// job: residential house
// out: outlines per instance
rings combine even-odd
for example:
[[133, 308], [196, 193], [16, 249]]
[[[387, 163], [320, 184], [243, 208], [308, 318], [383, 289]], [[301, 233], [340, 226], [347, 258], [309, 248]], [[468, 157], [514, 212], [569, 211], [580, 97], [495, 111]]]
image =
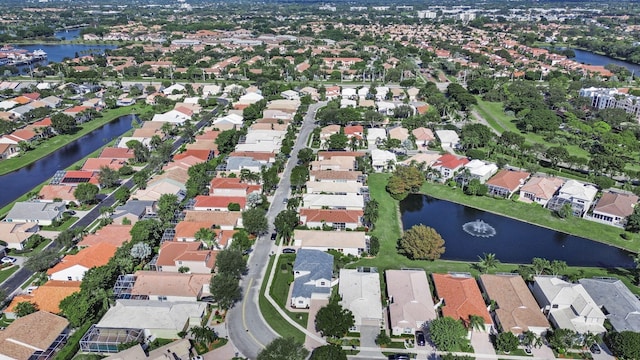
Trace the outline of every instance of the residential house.
[[195, 274], [211, 274], [215, 267], [216, 251], [203, 249], [201, 242], [187, 242], [165, 241], [161, 245], [157, 258], [151, 262], [150, 266], [160, 272], [180, 272], [181, 268], [184, 271]]
[[297, 253], [293, 268], [294, 281], [291, 293], [291, 298], [290, 303], [292, 308], [309, 308], [313, 299], [329, 299], [331, 293], [333, 269], [333, 256], [320, 250], [300, 249]]
[[383, 142], [387, 139], [387, 134], [385, 129], [381, 128], [369, 128], [367, 131], [366, 139], [370, 147], [373, 145], [377, 145]]
[[48, 184], [43, 186], [38, 194], [38, 200], [41, 202], [50, 202], [61, 201], [67, 205], [72, 202], [76, 203], [77, 201], [74, 194], [76, 187], [68, 185], [54, 185]]
[[144, 271], [140, 270], [134, 273], [135, 283], [132, 288], [130, 295], [135, 298], [141, 298], [149, 300], [154, 300], [166, 302], [195, 302], [200, 300], [204, 297], [210, 296], [209, 285], [212, 274], [201, 274], [169, 272]]
[[7, 318], [12, 319], [16, 319], [16, 308], [19, 303], [24, 302], [28, 302], [33, 304], [41, 311], [45, 311], [53, 314], [57, 314], [61, 312], [59, 305], [61, 301], [72, 294], [80, 291], [80, 281], [60, 281], [50, 280], [34, 289], [30, 288], [28, 293], [16, 295], [12, 300], [8, 307], [3, 311]]
[[4, 143], [1, 141], [5, 138], [3, 137], [4, 138], [0, 138], [0, 160], [6, 159], [19, 152], [19, 147], [17, 144], [11, 143]]
[[178, 109], [174, 109], [162, 114], [155, 114], [151, 121], [158, 122], [166, 122], [174, 124], [183, 124], [187, 121], [191, 120], [191, 114], [185, 111], [181, 111]]
[[435, 140], [435, 137], [431, 129], [423, 127], [420, 127], [413, 130], [412, 131], [413, 136], [414, 134], [416, 148], [419, 150], [424, 149], [428, 146], [431, 141]]
[[53, 359], [66, 342], [68, 334], [68, 329], [69, 321], [62, 317], [43, 311], [38, 311], [15, 320], [0, 332], [0, 358], [10, 360], [29, 360], [33, 359], [44, 360]]
[[236, 114], [229, 114], [218, 118], [213, 121], [213, 126], [223, 131], [225, 130], [236, 129], [242, 127], [243, 123], [243, 116]]
[[439, 171], [440, 175], [440, 180], [443, 182], [454, 177], [456, 173], [462, 170], [463, 168], [470, 161], [465, 157], [459, 157], [455, 155], [447, 153], [436, 160], [431, 166], [432, 169]]
[[0, 224], [0, 240], [4, 241], [9, 249], [23, 250], [26, 242], [30, 237], [39, 231], [39, 227], [38, 223], [33, 222], [19, 223], [1, 221]]
[[211, 150], [205, 149], [188, 149], [173, 156], [173, 161], [177, 161], [183, 159], [187, 157], [192, 156], [198, 159], [202, 162], [206, 162], [214, 158], [215, 152]]
[[117, 159], [101, 158], [88, 158], [85, 162], [82, 168], [83, 171], [99, 172], [103, 167], [105, 167], [115, 171], [117, 171], [125, 165], [126, 161], [121, 160]]
[[383, 172], [388, 170], [392, 171], [395, 167], [397, 160], [396, 155], [392, 152], [385, 150], [376, 149], [372, 149], [370, 153], [371, 155], [371, 164], [375, 172]]
[[340, 305], [344, 308], [350, 310], [353, 314], [355, 322], [354, 326], [349, 330], [353, 332], [360, 332], [363, 327], [378, 330], [382, 329], [384, 325], [384, 317], [382, 309], [380, 283], [380, 278], [376, 268], [361, 268], [357, 269], [340, 269], [339, 294], [341, 296]]
[[131, 240], [131, 236], [130, 232], [134, 225], [120, 225], [112, 223], [94, 232], [84, 236], [82, 240], [76, 245], [80, 248], [97, 245], [101, 243], [107, 243], [116, 247], [119, 248], [125, 243]]
[[578, 333], [583, 334], [590, 332], [596, 334], [601, 334], [605, 332], [604, 322], [606, 317], [599, 307], [589, 295], [585, 289], [581, 284], [577, 284], [569, 283], [556, 277], [536, 276], [533, 284], [531, 290], [542, 310], [553, 325], [558, 328], [569, 329]]
[[75, 171], [74, 170], [66, 171], [64, 175], [60, 181], [61, 184], [72, 185], [76, 185], [82, 183], [90, 183], [95, 185], [99, 185], [98, 177], [96, 172], [90, 171], [79, 170]]
[[425, 270], [410, 270], [385, 270], [385, 276], [389, 303], [388, 307], [389, 315], [389, 325], [392, 335], [399, 336], [405, 334], [413, 334], [418, 330], [424, 329], [428, 326], [429, 322], [437, 318], [434, 304], [431, 295], [429, 284]]
[[569, 204], [571, 207], [575, 216], [582, 217], [590, 208], [598, 191], [596, 187], [590, 184], [579, 182], [575, 180], [567, 180], [564, 184], [558, 191], [558, 194], [548, 202], [547, 206], [549, 209], [557, 211], [565, 204]]
[[132, 199], [143, 201], [150, 201], [157, 202], [163, 194], [169, 194], [178, 196], [178, 201], [182, 201], [186, 195], [186, 185], [178, 181], [166, 177], [164, 178], [152, 178], [145, 189], [138, 188], [132, 195]]
[[497, 165], [492, 163], [479, 160], [475, 159], [468, 162], [463, 166], [463, 170], [456, 175], [455, 180], [463, 186], [465, 186], [470, 180], [474, 179], [478, 179], [483, 184], [492, 176], [498, 171]]
[[336, 250], [346, 255], [360, 256], [364, 252], [368, 252], [368, 238], [364, 232], [352, 231], [336, 231], [330, 232], [319, 230], [294, 230], [293, 238], [294, 242], [294, 246], [304, 249], [327, 251], [330, 249]]
[[352, 171], [356, 170], [357, 165], [356, 158], [352, 156], [337, 156], [329, 159], [317, 160], [310, 163], [311, 170], [317, 171], [320, 170], [325, 170], [348, 171]]
[[317, 151], [317, 160], [319, 161], [330, 160], [341, 157], [358, 158], [366, 155], [366, 153], [361, 151]]
[[221, 230], [232, 230], [237, 227], [240, 228], [242, 227], [242, 219], [241, 212], [218, 212], [204, 211], [186, 210], [185, 215], [184, 221], [209, 221], [216, 225], [215, 226]]
[[247, 205], [246, 197], [242, 196], [210, 196], [200, 195], [195, 197], [195, 203], [193, 209], [200, 211], [229, 211], [229, 204], [235, 203], [239, 205], [241, 210], [246, 209]]
[[195, 235], [199, 230], [204, 229], [212, 230], [214, 228], [214, 224], [210, 221], [186, 221], [182, 220], [175, 227], [175, 233], [174, 240], [181, 242], [191, 242], [196, 241]]
[[293, 90], [286, 90], [281, 93], [281, 95], [284, 99], [291, 100], [299, 100], [300, 98], [300, 97], [299, 93]]
[[50, 280], [71, 281], [82, 281], [84, 275], [89, 269], [101, 266], [106, 265], [111, 258], [116, 253], [117, 247], [107, 243], [101, 243], [80, 250], [77, 254], [67, 255], [57, 264], [53, 267], [47, 270], [47, 274]]
[[549, 323], [542, 312], [521, 276], [514, 274], [502, 274], [498, 275], [486, 274], [480, 275], [480, 285], [487, 296], [495, 306], [495, 317], [496, 325], [500, 331], [510, 332], [517, 335], [530, 331], [540, 336], [547, 331], [550, 327]]
[[319, 209], [300, 209], [299, 212], [301, 225], [306, 226], [309, 228], [322, 228], [327, 226], [337, 230], [342, 230], [347, 229], [354, 230], [363, 225], [362, 222], [363, 210], [341, 210]]
[[579, 284], [583, 286], [585, 290], [597, 305], [602, 309], [614, 330], [617, 332], [629, 331], [636, 332], [640, 332], [640, 301], [621, 280], [610, 278], [594, 278], [590, 279], [584, 278], [579, 280]]
[[560, 187], [564, 184], [564, 180], [556, 177], [535, 176], [530, 179], [521, 187], [519, 201], [534, 202], [544, 206], [551, 200]]
[[242, 182], [240, 178], [223, 178], [219, 177], [211, 180], [210, 185], [210, 196], [232, 196], [245, 197], [252, 193], [262, 193], [262, 185], [255, 185]]
[[459, 146], [460, 139], [456, 131], [452, 130], [436, 130], [436, 136], [440, 141], [443, 148], [447, 148], [454, 149]]
[[364, 177], [361, 171], [345, 171], [323, 170], [319, 171], [311, 170], [309, 173], [309, 181], [326, 182], [346, 183], [351, 182], [355, 183], [359, 182], [360, 183], [364, 181]]
[[360, 140], [364, 138], [364, 129], [362, 125], [349, 125], [344, 127], [344, 133], [349, 139], [354, 138]]
[[321, 129], [319, 137], [321, 141], [323, 143], [329, 140], [329, 139], [332, 135], [337, 134], [339, 133], [341, 129], [340, 125], [331, 124], [323, 127]]
[[191, 344], [189, 339], [180, 339], [150, 351], [144, 351], [142, 344], [139, 344], [105, 358], [103, 360], [166, 360], [169, 353], [175, 356], [179, 359], [189, 359], [191, 355]]
[[409, 130], [401, 126], [397, 126], [388, 130], [388, 134], [390, 139], [395, 139], [399, 140], [403, 145], [407, 139], [408, 141], [409, 135]]
[[307, 181], [305, 185], [307, 193], [314, 194], [362, 194], [367, 192], [368, 188], [364, 184], [356, 182], [349, 182], [343, 183], [333, 182], [329, 182]]
[[633, 213], [634, 209], [637, 204], [639, 199], [635, 194], [610, 191], [609, 192], [605, 192], [595, 205], [591, 219], [611, 225], [623, 227], [626, 223], [626, 218]]
[[513, 170], [502, 169], [494, 176], [485, 183], [488, 187], [488, 192], [490, 195], [508, 198], [512, 196], [526, 181], [530, 175], [528, 172], [517, 171]]
[[80, 351], [98, 353], [115, 353], [119, 351], [119, 345], [133, 341], [141, 341], [148, 338], [176, 339], [180, 338], [179, 334], [194, 326], [200, 326], [206, 310], [206, 304], [202, 302], [169, 302], [153, 300], [135, 300], [119, 299], [106, 313], [98, 323], [90, 328], [80, 341]]
[[45, 202], [16, 202], [5, 218], [4, 222], [23, 223], [36, 223], [42, 226], [47, 226], [53, 224], [53, 222], [61, 219], [66, 207], [63, 202], [53, 202], [49, 203]]
[[131, 224], [135, 224], [136, 222], [145, 218], [153, 217], [156, 215], [157, 207], [157, 201], [128, 200], [124, 205], [117, 206], [111, 217], [114, 223], [118, 224], [122, 223], [123, 219], [127, 218]]
[[354, 194], [342, 194], [338, 195], [318, 194], [304, 194], [303, 196], [302, 207], [312, 209], [330, 209], [361, 210], [364, 208], [364, 198], [362, 195]]
[[469, 274], [458, 273], [444, 274], [433, 273], [432, 276], [435, 288], [437, 298], [443, 304], [441, 308], [443, 316], [447, 316], [457, 320], [461, 320], [466, 326], [470, 325], [469, 321], [471, 316], [477, 316], [482, 317], [486, 331], [490, 331], [493, 325], [492, 320], [477, 283], [475, 279]]

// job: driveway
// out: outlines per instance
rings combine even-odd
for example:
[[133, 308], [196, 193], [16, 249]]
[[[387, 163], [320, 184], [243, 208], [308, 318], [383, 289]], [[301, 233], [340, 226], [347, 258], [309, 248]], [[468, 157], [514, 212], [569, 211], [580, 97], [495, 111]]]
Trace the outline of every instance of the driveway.
[[553, 351], [550, 347], [546, 345], [542, 345], [540, 348], [532, 347], [532, 353], [534, 357], [539, 358], [547, 358], [552, 359], [550, 358], [555, 358]]
[[[308, 312], [308, 316], [307, 329], [308, 331], [317, 335], [321, 337], [319, 333], [315, 331], [315, 318], [317, 313], [322, 307], [326, 306], [329, 302], [328, 300], [318, 299], [311, 299], [310, 306]], [[322, 345], [309, 336], [306, 336], [304, 345], [307, 349], [311, 350]]]
[[612, 354], [611, 350], [603, 343], [599, 343], [601, 344], [598, 344], [601, 349], [601, 353], [599, 354], [595, 354], [591, 353], [591, 356], [592, 354], [594, 360], [614, 360], [615, 358]]
[[[366, 326], [362, 325], [360, 328], [360, 346], [366, 348], [376, 348], [380, 349], [375, 342], [375, 340], [380, 333], [380, 326]], [[378, 358], [383, 356], [382, 351], [365, 350], [367, 351], [361, 351], [358, 355], [359, 358], [367, 357]]]
[[480, 354], [485, 354], [494, 355], [496, 354], [488, 332], [484, 332], [473, 330], [471, 333], [471, 344], [473, 348], [475, 353]]

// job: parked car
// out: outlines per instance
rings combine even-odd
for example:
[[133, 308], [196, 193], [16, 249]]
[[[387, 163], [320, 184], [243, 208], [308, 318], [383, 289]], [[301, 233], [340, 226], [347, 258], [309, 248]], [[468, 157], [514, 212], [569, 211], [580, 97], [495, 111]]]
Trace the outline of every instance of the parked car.
[[0, 261], [3, 264], [12, 264], [16, 262], [17, 260], [17, 259], [13, 257], [5, 256]]
[[273, 234], [272, 232], [270, 239], [275, 241], [277, 236], [278, 235], [274, 232]]
[[65, 213], [71, 216], [72, 216], [76, 215], [76, 211], [72, 210], [69, 210], [65, 211]]
[[284, 248], [282, 251], [282, 253], [287, 254], [295, 254], [296, 252], [296, 250], [291, 248]]
[[416, 335], [415, 333], [416, 339], [416, 344], [419, 346], [425, 346], [426, 342], [424, 333], [421, 331], [416, 331]]
[[601, 350], [597, 343], [590, 346], [590, 351], [595, 354], [600, 354], [601, 352]]
[[388, 359], [391, 360], [408, 360], [410, 359], [408, 355], [406, 354], [391, 354], [393, 355], [389, 355]]
[[283, 204], [287, 204], [288, 202], [288, 198], [284, 198], [283, 200]]
[[527, 346], [524, 350], [527, 355], [532, 355], [532, 351], [531, 347]]

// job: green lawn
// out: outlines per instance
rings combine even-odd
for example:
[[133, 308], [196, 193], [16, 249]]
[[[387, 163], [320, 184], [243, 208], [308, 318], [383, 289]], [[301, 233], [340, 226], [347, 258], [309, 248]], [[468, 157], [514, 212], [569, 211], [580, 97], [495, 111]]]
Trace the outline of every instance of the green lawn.
[[47, 226], [43, 226], [42, 228], [43, 230], [54, 231], [62, 231], [67, 229], [74, 223], [78, 220], [79, 220], [79, 217], [75, 216], [69, 216], [63, 223], [58, 226], [52, 226], [54, 225]]
[[20, 268], [18, 267], [20, 266], [14, 265], [13, 266], [0, 270], [0, 283], [4, 282], [7, 279]]
[[[282, 317], [263, 295], [266, 288], [266, 278], [262, 284], [259, 297], [259, 304], [260, 310], [263, 316], [272, 329], [282, 337], [292, 337], [299, 342], [304, 343], [305, 339], [305, 334], [292, 326]], [[267, 274], [273, 265], [274, 255], [269, 259], [269, 264], [267, 268]]]
[[44, 141], [34, 149], [10, 159], [3, 160], [0, 164], [0, 175], [14, 171], [34, 162], [39, 159], [51, 153], [73, 141], [87, 134], [120, 116], [136, 113], [149, 106], [142, 104], [137, 104], [129, 107], [124, 107], [108, 110], [103, 112], [101, 117], [81, 125], [76, 133], [64, 135], [58, 135]]
[[[504, 107], [502, 102], [493, 102], [483, 101], [478, 95], [476, 98], [478, 103], [476, 108], [481, 116], [499, 133], [506, 131], [510, 131], [525, 136], [526, 142], [529, 143], [540, 143], [547, 147], [558, 146], [558, 144], [551, 143], [547, 141], [540, 135], [533, 133], [522, 133], [517, 127], [515, 123], [515, 117], [507, 115], [504, 111]], [[590, 158], [589, 152], [576, 145], [564, 145], [570, 155], [586, 158]]]

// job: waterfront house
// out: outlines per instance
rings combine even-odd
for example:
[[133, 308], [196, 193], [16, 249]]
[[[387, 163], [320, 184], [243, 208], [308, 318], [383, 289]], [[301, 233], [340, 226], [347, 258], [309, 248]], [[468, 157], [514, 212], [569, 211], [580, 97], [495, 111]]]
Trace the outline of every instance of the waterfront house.
[[45, 202], [63, 201], [66, 204], [77, 201], [74, 194], [76, 187], [68, 185], [52, 185], [48, 184], [44, 185], [38, 194], [38, 201]]
[[180, 339], [163, 346], [161, 346], [150, 351], [143, 349], [142, 344], [138, 344], [125, 350], [121, 351], [106, 358], [103, 360], [161, 360], [166, 359], [167, 354], [173, 354], [179, 359], [189, 359], [191, 354], [191, 349], [192, 347], [189, 339]]
[[66, 207], [63, 202], [54, 202], [50, 203], [44, 202], [16, 202], [5, 218], [4, 222], [21, 223], [37, 223], [38, 225], [45, 226], [52, 225], [54, 221], [61, 220]]
[[462, 170], [462, 168], [470, 161], [465, 157], [461, 157], [451, 154], [447, 153], [438, 158], [431, 166], [432, 169], [437, 170], [440, 174], [440, 180], [443, 182], [449, 179], [453, 178], [456, 173]]
[[589, 295], [582, 285], [570, 283], [555, 277], [543, 276], [535, 276], [531, 290], [543, 312], [554, 326], [559, 328], [572, 330], [578, 333], [583, 334], [590, 332], [596, 334], [601, 334], [605, 332], [604, 322], [606, 317], [599, 307]]
[[548, 202], [547, 207], [552, 210], [555, 211], [559, 210], [565, 203], [570, 205], [575, 216], [582, 217], [590, 208], [597, 194], [598, 190], [595, 186], [573, 180], [567, 180], [564, 184], [558, 191], [558, 194], [555, 196]]
[[292, 308], [309, 308], [312, 299], [329, 299], [331, 292], [333, 268], [333, 256], [322, 251], [306, 249], [300, 249], [297, 253], [293, 268], [294, 281], [291, 293], [291, 298], [290, 303]]
[[19, 223], [2, 221], [0, 224], [0, 240], [4, 241], [9, 249], [23, 250], [26, 242], [30, 237], [39, 231], [39, 225], [34, 222]]
[[520, 196], [518, 200], [526, 202], [535, 202], [545, 207], [548, 202], [557, 192], [560, 187], [564, 184], [564, 180], [556, 177], [536, 176], [532, 176], [520, 189]]
[[187, 269], [189, 273], [206, 274], [211, 274], [215, 267], [215, 261], [217, 252], [211, 250], [203, 249], [201, 242], [166, 241], [161, 244], [158, 256], [150, 264], [151, 268], [161, 272], [179, 272], [180, 268]]
[[371, 165], [375, 172], [391, 171], [395, 169], [395, 165], [397, 161], [396, 155], [392, 152], [385, 150], [376, 149], [372, 149], [370, 153], [371, 157]]
[[504, 274], [498, 275], [484, 274], [480, 276], [480, 285], [487, 296], [495, 306], [495, 315], [496, 325], [500, 331], [510, 332], [517, 335], [530, 331], [540, 336], [547, 331], [550, 327], [549, 323], [542, 312], [521, 276], [512, 274]]
[[18, 304], [22, 302], [28, 302], [34, 304], [39, 310], [48, 312], [54, 314], [58, 314], [61, 310], [59, 306], [61, 301], [72, 294], [80, 291], [80, 281], [63, 281], [49, 280], [44, 284], [35, 288], [28, 288], [27, 293], [16, 295], [12, 300], [8, 307], [3, 311], [7, 318], [14, 320], [17, 316], [15, 312]]
[[463, 170], [457, 173], [455, 177], [456, 182], [462, 185], [462, 186], [466, 186], [470, 180], [474, 179], [478, 179], [480, 183], [484, 183], [499, 170], [496, 164], [476, 159], [470, 161], [463, 166]]
[[8, 325], [4, 330], [0, 331], [0, 358], [4, 359], [19, 360], [26, 360], [35, 359], [44, 360], [53, 359], [66, 342], [68, 334], [68, 329], [69, 321], [64, 318], [45, 311], [37, 311], [37, 312], [18, 318]]
[[3, 138], [0, 138], [0, 160], [6, 159], [19, 152], [19, 147], [16, 143], [10, 142], [12, 143], [3, 143], [2, 140], [6, 138], [5, 137], [1, 137]]
[[466, 326], [470, 326], [470, 316], [480, 316], [484, 321], [485, 330], [490, 331], [493, 326], [492, 320], [477, 283], [475, 279], [469, 274], [460, 273], [442, 274], [433, 273], [432, 276], [435, 288], [437, 298], [440, 302], [441, 306], [442, 315], [450, 317], [457, 320], [461, 320]]
[[358, 269], [340, 269], [340, 275], [339, 286], [340, 304], [343, 308], [348, 309], [353, 313], [355, 324], [350, 330], [352, 332], [359, 332], [364, 327], [376, 329], [378, 331], [384, 327], [384, 316], [382, 308], [381, 296], [380, 277], [376, 268], [360, 268]]
[[331, 249], [338, 251], [346, 255], [360, 256], [364, 252], [368, 252], [368, 238], [364, 232], [352, 231], [335, 231], [331, 232], [319, 230], [294, 230], [293, 238], [294, 242], [294, 246], [304, 249], [327, 251]]
[[621, 280], [610, 278], [593, 278], [589, 279], [583, 278], [578, 281], [597, 305], [602, 309], [614, 330], [617, 332], [629, 331], [636, 332], [640, 332], [640, 300], [628, 288]]
[[392, 335], [399, 336], [405, 334], [413, 334], [418, 330], [423, 330], [428, 326], [429, 322], [437, 318], [437, 316], [431, 295], [429, 284], [425, 270], [407, 270], [385, 270], [385, 276], [389, 303], [388, 307], [389, 315], [389, 325]]
[[497, 196], [508, 198], [512, 196], [523, 185], [530, 175], [528, 172], [517, 171], [511, 170], [503, 169], [486, 182], [488, 189], [488, 195]]
[[71, 281], [82, 281], [85, 273], [92, 268], [106, 265], [117, 250], [116, 246], [106, 243], [102, 243], [79, 250], [79, 253], [67, 255], [57, 264], [53, 267], [47, 270], [47, 274], [50, 280]]
[[591, 219], [611, 225], [623, 227], [626, 223], [626, 218], [633, 213], [635, 207], [640, 199], [634, 194], [609, 191], [603, 194], [594, 207]]

